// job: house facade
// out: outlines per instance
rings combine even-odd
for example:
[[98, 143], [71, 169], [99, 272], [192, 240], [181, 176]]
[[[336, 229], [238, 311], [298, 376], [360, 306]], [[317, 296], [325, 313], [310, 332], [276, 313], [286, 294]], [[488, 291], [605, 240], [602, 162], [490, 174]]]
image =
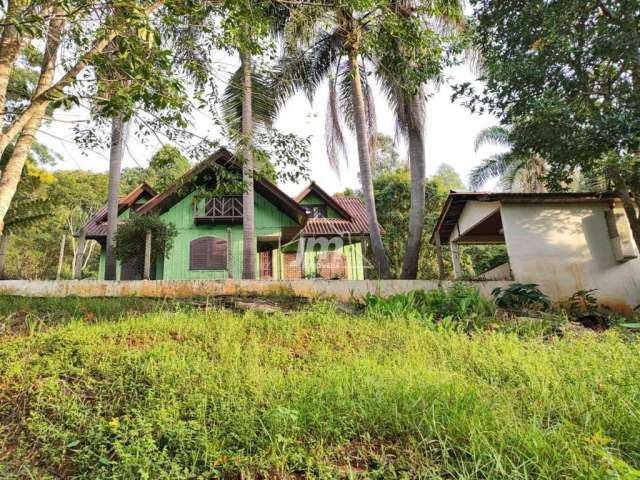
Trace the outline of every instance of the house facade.
[[599, 302], [626, 313], [640, 303], [640, 258], [621, 199], [614, 193], [483, 193], [479, 192], [463, 193], [451, 192], [446, 202], [431, 240], [435, 245], [450, 246], [455, 276], [460, 277], [459, 246], [489, 244], [506, 246], [509, 261], [487, 272], [479, 272], [478, 280], [510, 280], [522, 283], [535, 283], [555, 301], [565, 300], [579, 290], [595, 289]]
[[[363, 244], [368, 238], [367, 215], [360, 199], [330, 195], [313, 182], [293, 199], [266, 178], [255, 178], [255, 184], [256, 279], [279, 280], [309, 278], [364, 280]], [[163, 280], [218, 279], [241, 278], [243, 260], [243, 211], [241, 195], [206, 196], [207, 189], [223, 178], [222, 171], [239, 170], [239, 166], [230, 152], [222, 149], [196, 166], [163, 192], [156, 192], [146, 183], [137, 187], [119, 201], [119, 222], [125, 222], [133, 215], [158, 215], [164, 222], [173, 224], [177, 230], [172, 249], [166, 257], [159, 257], [151, 269], [151, 279]], [[85, 226], [85, 238], [97, 240], [103, 246], [100, 260], [99, 279], [104, 279], [106, 235], [106, 206], [91, 217]], [[143, 278], [140, 259], [118, 262], [117, 280], [134, 280]]]

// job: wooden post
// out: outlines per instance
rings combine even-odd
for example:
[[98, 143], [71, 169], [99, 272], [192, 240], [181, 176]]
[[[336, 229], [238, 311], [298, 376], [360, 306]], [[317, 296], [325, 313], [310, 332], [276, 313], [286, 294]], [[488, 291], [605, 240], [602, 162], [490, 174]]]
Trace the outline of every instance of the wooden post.
[[56, 276], [56, 280], [60, 280], [61, 276], [62, 268], [63, 264], [65, 247], [66, 239], [66, 234], [63, 234], [61, 239], [58, 264]]
[[232, 280], [233, 276], [233, 271], [232, 242], [232, 232], [231, 228], [227, 228], [227, 261], [226, 259], [227, 265], [227, 278]]
[[[280, 278], [274, 278], [274, 280], [282, 280], [283, 276], [281, 260], [282, 259], [281, 244], [282, 237], [280, 235], [278, 238], [277, 256], [278, 268], [278, 277]], [[272, 260], [272, 265], [273, 263], [273, 258]]]
[[301, 274], [301, 278], [304, 279], [305, 277], [305, 259], [304, 252], [305, 244], [304, 237], [300, 234], [298, 242], [298, 251], [297, 255], [300, 262]]
[[438, 269], [439, 279], [442, 280], [445, 278], [445, 269], [443, 257], [441, 241], [439, 232], [437, 230], [435, 233], [435, 240], [436, 250]]
[[81, 275], [83, 264], [83, 259], [86, 240], [86, 233], [84, 229], [81, 229], [79, 233], [77, 245], [76, 250], [76, 254], [74, 259], [73, 272], [73, 278], [77, 280], [81, 280]]
[[462, 271], [460, 263], [459, 247], [457, 243], [451, 242], [450, 245], [452, 261], [454, 274], [454, 279], [459, 279], [462, 275]]
[[149, 280], [151, 275], [151, 242], [152, 238], [151, 231], [146, 231], [145, 242], [144, 265], [144, 269], [143, 280]]

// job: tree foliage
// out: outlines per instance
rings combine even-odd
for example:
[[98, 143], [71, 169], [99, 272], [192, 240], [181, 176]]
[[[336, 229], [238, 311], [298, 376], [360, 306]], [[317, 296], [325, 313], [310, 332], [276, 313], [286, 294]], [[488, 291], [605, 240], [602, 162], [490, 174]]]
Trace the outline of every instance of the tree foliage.
[[168, 144], [163, 146], [153, 155], [146, 168], [140, 167], [126, 168], [122, 171], [120, 191], [123, 195], [128, 193], [139, 184], [145, 182], [159, 192], [163, 191], [181, 176], [188, 171], [190, 167], [188, 159], [183, 155], [177, 147]]
[[503, 124], [510, 126], [514, 154], [524, 157], [538, 154], [548, 162], [550, 168], [548, 183], [555, 188], [563, 188], [569, 183], [576, 168], [589, 175], [595, 172], [610, 179], [610, 184], [621, 194], [636, 242], [640, 245], [640, 225], [635, 198], [640, 198], [640, 171], [638, 163], [640, 142], [640, 3], [629, 0], [618, 1], [608, 0], [590, 2], [571, 0], [561, 2], [506, 0], [498, 2], [487, 0], [472, 0], [474, 15], [474, 45], [482, 55], [484, 87], [478, 91], [470, 82], [459, 86], [456, 95], [465, 97], [468, 104], [474, 110], [487, 110], [497, 115]]
[[119, 226], [116, 235], [116, 243], [114, 251], [116, 258], [122, 262], [127, 261], [132, 262], [134, 267], [141, 273], [144, 266], [144, 261], [146, 238], [147, 232], [151, 232], [151, 266], [155, 265], [158, 258], [168, 256], [173, 247], [173, 241], [177, 234], [177, 230], [173, 224], [162, 221], [158, 215], [137, 215], [133, 214], [128, 221]]

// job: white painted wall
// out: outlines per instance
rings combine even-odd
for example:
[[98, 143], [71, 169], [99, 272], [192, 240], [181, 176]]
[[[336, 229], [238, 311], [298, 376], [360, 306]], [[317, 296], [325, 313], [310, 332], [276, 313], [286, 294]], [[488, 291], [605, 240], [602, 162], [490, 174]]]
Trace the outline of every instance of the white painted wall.
[[580, 289], [598, 288], [597, 296], [600, 301], [615, 308], [627, 311], [640, 303], [640, 259], [636, 258], [623, 263], [616, 262], [606, 223], [604, 212], [610, 208], [607, 202], [583, 204], [576, 203], [542, 204], [502, 204], [501, 213], [510, 264], [515, 281], [537, 283], [545, 293], [555, 300], [565, 299]]

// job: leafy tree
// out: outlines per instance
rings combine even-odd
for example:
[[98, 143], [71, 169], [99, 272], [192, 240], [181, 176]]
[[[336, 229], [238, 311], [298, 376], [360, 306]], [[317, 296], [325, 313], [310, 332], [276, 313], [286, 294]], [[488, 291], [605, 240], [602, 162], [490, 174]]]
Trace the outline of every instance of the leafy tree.
[[151, 232], [151, 265], [155, 265], [157, 259], [161, 256], [168, 257], [169, 254], [173, 247], [173, 242], [177, 234], [177, 230], [173, 224], [163, 222], [158, 216], [152, 215], [133, 215], [128, 221], [119, 227], [117, 232], [114, 252], [117, 259], [121, 261], [129, 261], [133, 262], [133, 267], [142, 274], [144, 266], [144, 260], [147, 232]]
[[442, 189], [446, 191], [455, 190], [466, 190], [466, 187], [457, 171], [449, 164], [443, 163], [438, 168], [432, 179], [437, 182], [438, 182]]
[[[148, 25], [148, 17], [162, 6], [162, 1], [132, 0], [116, 10], [96, 7], [95, 2], [67, 0], [63, 1], [29, 1], [15, 0], [10, 2], [3, 22], [11, 27], [3, 30], [0, 42], [0, 111], [5, 114], [5, 127], [0, 134], [0, 153], [4, 151], [11, 142], [15, 140], [13, 153], [0, 177], [0, 234], [4, 225], [4, 220], [17, 187], [35, 135], [49, 107], [64, 105], [69, 106], [79, 100], [69, 90], [76, 85], [76, 80], [89, 64], [96, 62], [102, 52], [117, 38], [128, 38], [128, 56], [118, 58], [129, 65], [142, 65], [138, 47], [149, 42], [150, 32]], [[29, 100], [19, 109], [7, 113], [6, 87], [13, 68], [21, 54], [28, 51], [32, 41], [43, 45], [40, 74]], [[127, 92], [137, 98], [158, 99], [161, 95], [149, 95], [150, 91], [158, 86], [156, 80], [162, 81], [165, 77], [155, 77], [143, 74], [138, 67], [133, 77], [139, 89]], [[119, 102], [112, 102], [112, 107], [117, 108], [123, 97], [132, 98], [126, 95], [118, 96]], [[64, 58], [59, 61], [61, 44], [65, 44]], [[61, 75], [53, 78], [57, 68]]]
[[[55, 277], [61, 235], [65, 234], [72, 239], [65, 245], [65, 259], [73, 258], [77, 245], [72, 236], [91, 214], [103, 206], [107, 191], [107, 174], [75, 170], [73, 171], [56, 171], [47, 174], [51, 177], [42, 187], [38, 194], [40, 203], [46, 207], [47, 212], [11, 234], [11, 239], [7, 253], [5, 271], [7, 277], [14, 278], [43, 279]], [[86, 245], [84, 255], [84, 276], [97, 276], [99, 244], [90, 240]], [[68, 279], [71, 275], [71, 261], [64, 263], [63, 276]], [[21, 182], [16, 199], [23, 195], [21, 191], [31, 182], [25, 177]], [[28, 164], [27, 172], [32, 171]], [[27, 198], [35, 198], [31, 195]]]
[[[400, 274], [405, 253], [411, 203], [411, 188], [410, 173], [407, 168], [400, 168], [395, 170], [379, 174], [374, 180], [374, 184], [376, 199], [376, 208], [380, 212], [379, 221], [385, 231], [383, 238], [389, 256], [391, 271], [394, 276]], [[438, 218], [441, 209], [446, 197], [446, 192], [436, 181], [430, 180], [426, 182], [425, 204], [426, 208], [426, 213], [424, 218], [423, 239], [424, 248], [419, 259], [418, 274], [420, 278], [438, 278], [435, 248], [429, 244], [429, 238]]]
[[164, 191], [168, 186], [172, 184], [181, 176], [188, 171], [190, 167], [188, 159], [183, 155], [178, 148], [172, 145], [164, 145], [153, 155], [147, 168], [136, 167], [124, 169], [122, 172], [120, 191], [121, 195], [128, 193], [139, 184], [146, 182], [155, 189], [160, 192]]
[[395, 147], [393, 138], [383, 133], [377, 133], [374, 142], [375, 148], [375, 152], [373, 156], [373, 172], [374, 178], [382, 174], [391, 172], [401, 167], [405, 162], [401, 159], [399, 154]]
[[550, 169], [548, 182], [558, 188], [564, 187], [577, 167], [588, 175], [595, 171], [609, 178], [622, 198], [636, 243], [640, 245], [640, 221], [637, 210], [640, 193], [640, 164], [638, 160], [640, 141], [640, 6], [637, 1], [620, 1], [606, 0], [591, 2], [569, 0], [561, 2], [505, 0], [500, 2], [488, 0], [472, 0], [474, 15], [474, 45], [482, 55], [484, 88], [478, 91], [470, 84], [460, 85], [456, 94], [466, 97], [470, 108], [489, 110], [499, 117], [502, 124], [512, 126], [511, 138], [515, 155], [526, 156], [537, 153], [548, 162]]
[[500, 179], [500, 186], [507, 191], [519, 190], [526, 192], [545, 192], [546, 162], [537, 154], [525, 156], [520, 156], [512, 151], [512, 146], [509, 136], [509, 129], [501, 126], [496, 126], [483, 129], [475, 137], [475, 151], [478, 152], [481, 147], [488, 144], [500, 145], [509, 148], [507, 152], [497, 153], [482, 160], [480, 165], [473, 168], [469, 176], [469, 182], [471, 190], [478, 190], [491, 178], [496, 177]]

